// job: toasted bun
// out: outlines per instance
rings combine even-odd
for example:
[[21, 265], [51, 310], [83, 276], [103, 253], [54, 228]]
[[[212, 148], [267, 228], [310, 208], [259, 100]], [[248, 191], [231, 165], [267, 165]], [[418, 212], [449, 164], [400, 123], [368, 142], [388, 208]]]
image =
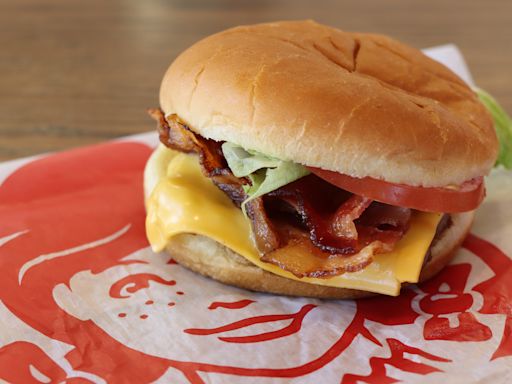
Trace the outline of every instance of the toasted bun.
[[[321, 286], [287, 279], [265, 271], [251, 263], [241, 256], [217, 242], [205, 236], [188, 234], [183, 234], [174, 237], [168, 242], [167, 250], [178, 263], [194, 271], [227, 284], [255, 291], [266, 292], [284, 295], [336, 299], [351, 299], [376, 295], [368, 291]], [[452, 258], [468, 232], [473, 220], [474, 212], [468, 212], [452, 215], [452, 225], [446, 229], [431, 250], [431, 258], [424, 266], [421, 272], [420, 281], [428, 279], [438, 273]]]
[[459, 183], [488, 173], [497, 155], [498, 145], [490, 116], [469, 87], [450, 70], [413, 48], [381, 35], [345, 32], [309, 21], [271, 23], [238, 27], [211, 36], [197, 43], [180, 55], [172, 64], [165, 75], [160, 89], [160, 104], [166, 115], [175, 113], [188, 123], [191, 129], [205, 137], [220, 141], [228, 141], [279, 158], [343, 173], [356, 177], [370, 176], [391, 182], [427, 186], [442, 186]]

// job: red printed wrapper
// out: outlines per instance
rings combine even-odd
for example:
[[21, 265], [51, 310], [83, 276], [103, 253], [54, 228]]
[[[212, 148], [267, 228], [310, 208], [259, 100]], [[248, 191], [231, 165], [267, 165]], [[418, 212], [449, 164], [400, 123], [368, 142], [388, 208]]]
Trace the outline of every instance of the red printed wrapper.
[[[495, 170], [487, 179], [487, 198], [477, 213], [475, 225], [453, 262], [429, 282], [403, 290], [401, 296], [351, 301], [324, 301], [254, 293], [224, 285], [186, 270], [166, 255], [151, 252], [145, 236], [142, 173], [146, 161], [156, 143], [156, 135], [149, 134], [109, 143], [0, 165], [0, 378], [9, 383], [289, 383], [425, 383], [512, 382], [512, 215], [512, 174]], [[470, 82], [469, 74], [455, 48], [451, 46], [428, 52], [442, 58]]]

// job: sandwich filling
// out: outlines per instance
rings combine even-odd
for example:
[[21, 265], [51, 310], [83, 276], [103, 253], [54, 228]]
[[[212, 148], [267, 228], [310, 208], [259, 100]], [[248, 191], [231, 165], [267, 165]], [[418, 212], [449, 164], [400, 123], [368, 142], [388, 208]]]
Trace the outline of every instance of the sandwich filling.
[[[256, 196], [250, 192], [258, 181], [254, 172], [247, 177], [236, 177], [225, 158], [221, 143], [204, 138], [194, 133], [173, 114], [166, 119], [161, 110], [155, 110], [151, 112], [159, 122], [160, 139], [165, 146], [175, 151], [195, 155], [203, 175], [229, 198], [232, 206], [243, 220], [250, 223], [251, 242], [259, 260], [257, 265], [273, 266], [271, 270], [284, 272], [289, 277], [304, 280], [322, 281], [324, 285], [339, 286], [339, 280], [351, 275], [355, 276], [373, 269], [368, 267], [387, 256], [393, 261], [396, 257], [389, 256], [400, 250], [410, 239], [421, 232], [424, 236], [421, 240], [415, 239], [415, 243], [420, 245], [419, 255], [414, 262], [414, 276], [408, 276], [404, 281], [417, 281], [421, 267], [442, 215], [422, 212], [377, 202], [365, 197], [353, 194], [334, 186], [313, 174], [298, 175], [297, 179], [269, 192]], [[160, 246], [156, 246], [156, 236], [149, 236], [154, 248], [161, 248], [164, 242], [160, 241]], [[151, 224], [151, 212], [148, 204], [148, 228]], [[373, 288], [369, 290], [392, 294], [387, 290]], [[246, 220], [242, 214], [242, 208], [245, 212]], [[402, 283], [398, 280], [394, 288]], [[234, 250], [245, 256], [240, 250]]]

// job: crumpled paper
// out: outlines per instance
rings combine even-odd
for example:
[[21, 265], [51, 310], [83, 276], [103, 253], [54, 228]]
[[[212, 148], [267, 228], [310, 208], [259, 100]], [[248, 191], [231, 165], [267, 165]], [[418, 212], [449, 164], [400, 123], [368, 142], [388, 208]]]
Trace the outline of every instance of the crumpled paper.
[[[512, 259], [512, 173], [496, 169], [487, 179], [487, 198], [478, 212], [473, 229], [452, 264], [427, 283], [404, 290], [400, 298], [382, 297], [352, 301], [324, 301], [254, 293], [224, 285], [191, 272], [176, 264], [169, 255], [152, 253], [145, 238], [142, 169], [157, 139], [155, 134], [145, 134], [91, 147], [0, 164], [0, 378], [9, 383], [277, 383], [388, 383], [398, 381], [410, 383], [512, 383]], [[452, 45], [428, 50], [429, 54], [443, 61], [470, 83], [471, 77], [458, 50]]]

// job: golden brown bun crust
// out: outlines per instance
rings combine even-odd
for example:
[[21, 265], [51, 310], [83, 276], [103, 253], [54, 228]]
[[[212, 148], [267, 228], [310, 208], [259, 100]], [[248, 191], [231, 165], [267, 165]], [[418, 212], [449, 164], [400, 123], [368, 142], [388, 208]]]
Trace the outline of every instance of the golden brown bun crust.
[[[306, 283], [284, 278], [265, 271], [249, 262], [241, 256], [206, 236], [187, 234], [181, 234], [170, 239], [167, 250], [178, 263], [194, 271], [224, 283], [251, 290], [292, 296], [311, 297], [330, 299], [351, 299], [372, 296], [376, 294], [366, 291], [322, 286]], [[420, 277], [420, 282], [429, 279], [441, 270], [451, 259], [469, 231], [474, 215], [473, 211], [465, 213], [452, 215], [453, 224], [446, 230], [432, 249], [432, 259], [423, 267]]]
[[382, 35], [345, 32], [309, 21], [271, 23], [237, 27], [208, 37], [185, 51], [172, 63], [163, 80], [160, 92], [160, 104], [166, 115], [176, 113], [201, 135], [216, 140], [229, 141], [272, 156], [359, 177], [367, 176], [410, 185], [437, 186], [456, 184], [487, 173], [495, 162], [498, 146], [491, 118], [470, 88], [449, 69], [415, 49]]

